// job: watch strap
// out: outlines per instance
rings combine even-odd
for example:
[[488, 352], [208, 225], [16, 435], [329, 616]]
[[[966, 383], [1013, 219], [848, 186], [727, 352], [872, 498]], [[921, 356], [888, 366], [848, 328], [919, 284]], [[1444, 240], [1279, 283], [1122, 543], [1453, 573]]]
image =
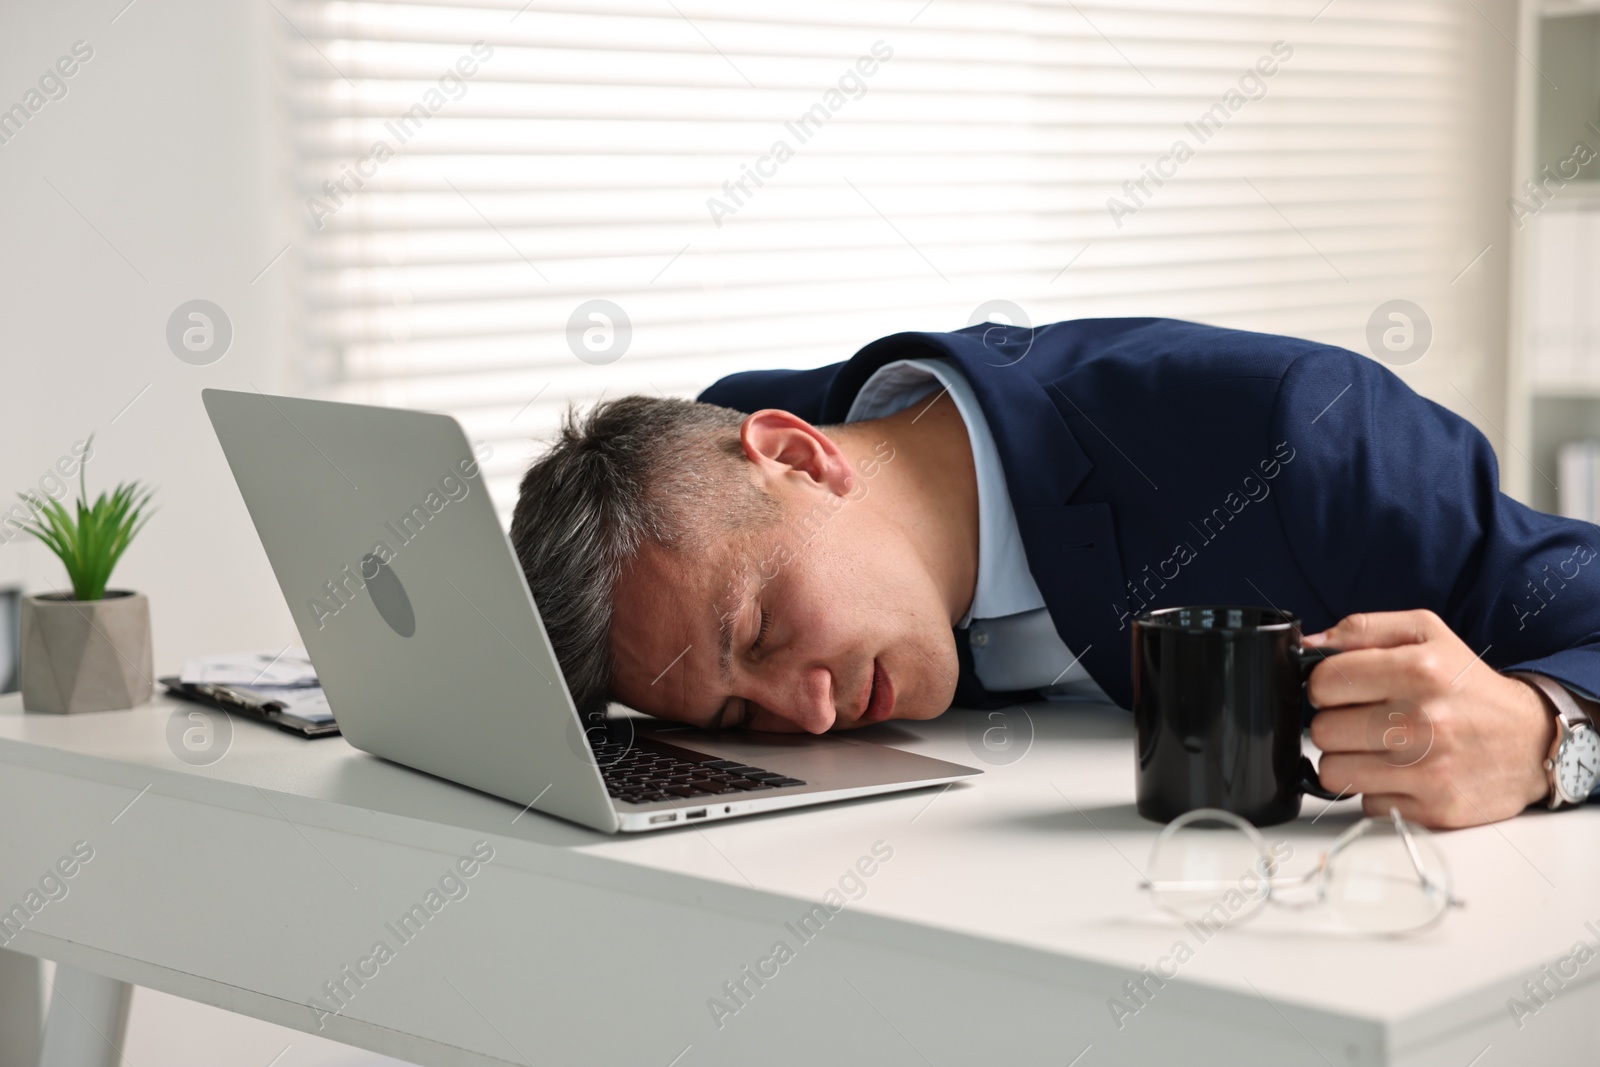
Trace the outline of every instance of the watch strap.
[[1556, 784], [1557, 769], [1556, 762], [1560, 745], [1571, 729], [1581, 724], [1593, 725], [1594, 719], [1580, 703], [1577, 697], [1557, 681], [1545, 675], [1534, 672], [1518, 671], [1510, 674], [1535, 686], [1549, 700], [1561, 722], [1557, 735], [1546, 761], [1546, 767], [1549, 784], [1548, 807], [1553, 810], [1572, 805], [1563, 800]]
[[1593, 718], [1572, 692], [1558, 682], [1548, 676], [1533, 672], [1513, 672], [1513, 676], [1523, 679], [1534, 685], [1549, 698], [1557, 713], [1570, 728], [1581, 723], [1593, 723]]

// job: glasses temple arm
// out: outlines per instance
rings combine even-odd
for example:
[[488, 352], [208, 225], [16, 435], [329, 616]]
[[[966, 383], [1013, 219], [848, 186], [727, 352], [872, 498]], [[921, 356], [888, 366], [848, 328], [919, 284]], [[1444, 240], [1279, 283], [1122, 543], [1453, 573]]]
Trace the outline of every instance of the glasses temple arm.
[[1444, 890], [1448, 899], [1448, 905], [1460, 906], [1461, 902], [1455, 899], [1446, 887], [1439, 885], [1430, 875], [1421, 857], [1411, 830], [1399, 813], [1397, 807], [1391, 806], [1390, 814], [1416, 873], [1425, 887], [1434, 890]]

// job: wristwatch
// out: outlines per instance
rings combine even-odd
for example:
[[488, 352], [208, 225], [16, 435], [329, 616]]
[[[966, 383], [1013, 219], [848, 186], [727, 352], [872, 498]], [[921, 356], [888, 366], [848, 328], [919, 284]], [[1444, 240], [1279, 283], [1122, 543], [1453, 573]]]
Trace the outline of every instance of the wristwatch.
[[1553, 811], [1585, 802], [1600, 779], [1600, 732], [1590, 716], [1571, 692], [1547, 676], [1530, 672], [1514, 672], [1514, 676], [1536, 686], [1549, 700], [1556, 710], [1557, 734], [1544, 764], [1550, 785], [1548, 807]]

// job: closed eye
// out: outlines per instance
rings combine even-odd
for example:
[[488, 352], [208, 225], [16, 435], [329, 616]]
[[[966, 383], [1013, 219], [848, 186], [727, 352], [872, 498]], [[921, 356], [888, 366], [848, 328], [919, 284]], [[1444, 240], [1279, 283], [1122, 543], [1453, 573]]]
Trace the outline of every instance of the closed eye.
[[764, 609], [761, 614], [761, 621], [757, 637], [750, 647], [752, 652], [759, 651], [772, 626], [772, 614]]

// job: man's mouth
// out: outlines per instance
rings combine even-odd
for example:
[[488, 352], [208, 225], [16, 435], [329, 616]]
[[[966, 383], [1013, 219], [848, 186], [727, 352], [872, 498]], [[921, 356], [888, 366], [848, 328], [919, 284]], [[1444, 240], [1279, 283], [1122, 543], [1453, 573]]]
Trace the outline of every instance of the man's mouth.
[[878, 722], [887, 719], [893, 711], [896, 695], [892, 682], [883, 666], [875, 659], [873, 663], [873, 671], [867, 703], [858, 720], [864, 723]]

